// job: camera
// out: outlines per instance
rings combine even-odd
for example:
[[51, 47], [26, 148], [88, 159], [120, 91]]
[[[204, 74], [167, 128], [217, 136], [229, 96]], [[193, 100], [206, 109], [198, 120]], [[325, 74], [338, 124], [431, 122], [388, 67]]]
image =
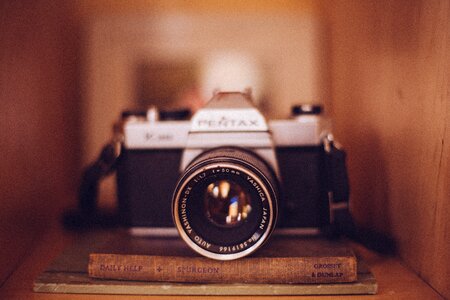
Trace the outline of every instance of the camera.
[[295, 106], [290, 119], [266, 121], [263, 115], [253, 104], [250, 93], [232, 92], [217, 92], [209, 102], [188, 120], [183, 113], [163, 114], [153, 107], [144, 113], [123, 113], [121, 124], [121, 152], [116, 164], [120, 216], [126, 226], [136, 233], [175, 227], [182, 238], [193, 250], [207, 257], [222, 260], [236, 259], [252, 253], [267, 241], [273, 231], [288, 233], [305, 232], [320, 232], [332, 225], [335, 211], [348, 205], [348, 186], [344, 152], [334, 144], [330, 130], [330, 122], [322, 116], [320, 107], [311, 105]]

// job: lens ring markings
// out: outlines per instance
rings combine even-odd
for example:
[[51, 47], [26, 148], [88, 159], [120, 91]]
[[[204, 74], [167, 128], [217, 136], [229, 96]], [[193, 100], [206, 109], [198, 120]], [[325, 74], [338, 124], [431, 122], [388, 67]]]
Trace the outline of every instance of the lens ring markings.
[[[175, 224], [182, 237], [192, 249], [205, 256], [216, 259], [226, 260], [242, 257], [251, 253], [261, 246], [270, 234], [274, 226], [276, 214], [276, 202], [274, 193], [271, 189], [269, 183], [265, 180], [263, 176], [258, 176], [248, 168], [239, 163], [227, 162], [216, 162], [202, 165], [197, 168], [191, 168], [189, 173], [185, 175], [179, 183], [174, 195], [173, 210]], [[212, 243], [208, 238], [201, 236], [190, 222], [188, 212], [193, 201], [199, 201], [198, 196], [194, 195], [195, 188], [213, 176], [221, 176], [225, 175], [231, 178], [235, 178], [239, 177], [246, 182], [245, 186], [252, 190], [251, 194], [257, 197], [251, 201], [258, 201], [261, 207], [259, 222], [256, 226], [256, 230], [248, 235], [238, 243], [229, 245]]]

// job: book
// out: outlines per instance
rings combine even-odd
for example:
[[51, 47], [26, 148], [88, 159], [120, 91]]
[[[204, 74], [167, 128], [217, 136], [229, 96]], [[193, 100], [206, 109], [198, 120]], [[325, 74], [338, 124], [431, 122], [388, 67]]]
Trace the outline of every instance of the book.
[[[376, 279], [362, 258], [358, 256], [357, 265], [357, 281], [346, 283], [330, 283], [324, 284], [308, 283], [294, 284], [208, 283], [180, 283], [139, 281], [129, 280], [99, 279], [88, 276], [89, 255], [93, 253], [132, 255], [199, 257], [178, 237], [168, 236], [151, 236], [141, 237], [131, 236], [126, 230], [120, 229], [85, 232], [81, 235], [74, 237], [73, 244], [62, 253], [34, 280], [33, 291], [41, 293], [98, 294], [117, 295], [235, 295], [273, 295], [351, 295], [376, 294], [378, 287]], [[268, 242], [250, 257], [286, 257], [349, 256], [353, 253], [351, 244], [344, 241], [331, 241], [319, 238], [296, 236], [285, 236], [273, 235]]]
[[147, 255], [134, 255], [90, 253], [88, 268], [88, 275], [93, 278], [161, 282], [217, 283], [284, 284], [311, 283], [326, 283], [353, 282], [357, 280], [357, 262], [353, 252], [349, 251], [344, 255], [331, 255], [275, 257], [251, 257], [228, 261], [220, 261], [202, 257]]

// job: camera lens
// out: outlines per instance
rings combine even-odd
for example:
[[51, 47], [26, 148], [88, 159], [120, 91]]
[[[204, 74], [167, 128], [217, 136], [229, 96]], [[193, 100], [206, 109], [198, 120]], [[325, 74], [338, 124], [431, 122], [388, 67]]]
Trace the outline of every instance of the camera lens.
[[251, 196], [242, 186], [231, 180], [218, 180], [209, 184], [205, 192], [204, 202], [205, 214], [212, 223], [218, 226], [230, 227], [234, 227], [238, 226], [244, 222], [251, 211]]
[[215, 259], [226, 260], [234, 259], [245, 256], [253, 252], [265, 242], [274, 228], [277, 212], [277, 183], [275, 175], [268, 165], [257, 155], [244, 149], [231, 147], [224, 147], [211, 150], [200, 155], [189, 165], [179, 181], [175, 190], [172, 204], [174, 222], [181, 236], [190, 247], [202, 255]]

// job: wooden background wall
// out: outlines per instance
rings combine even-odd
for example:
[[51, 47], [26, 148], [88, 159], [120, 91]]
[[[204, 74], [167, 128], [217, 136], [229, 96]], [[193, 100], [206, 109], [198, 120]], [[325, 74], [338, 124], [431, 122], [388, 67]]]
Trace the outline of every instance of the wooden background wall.
[[359, 223], [390, 234], [398, 241], [399, 253], [403, 260], [442, 295], [450, 298], [450, 113], [450, 1], [328, 1], [324, 7], [329, 23], [329, 55], [331, 96], [337, 136], [348, 149], [352, 190], [352, 207]]
[[76, 181], [75, 174], [79, 174], [77, 164], [79, 149], [78, 139], [79, 105], [77, 76], [78, 60], [78, 30], [72, 22], [72, 8], [64, 2], [56, 1], [1, 1], [0, 6], [0, 175], [0, 286], [24, 256], [29, 252], [45, 230], [58, 221], [58, 211], [73, 201]]

